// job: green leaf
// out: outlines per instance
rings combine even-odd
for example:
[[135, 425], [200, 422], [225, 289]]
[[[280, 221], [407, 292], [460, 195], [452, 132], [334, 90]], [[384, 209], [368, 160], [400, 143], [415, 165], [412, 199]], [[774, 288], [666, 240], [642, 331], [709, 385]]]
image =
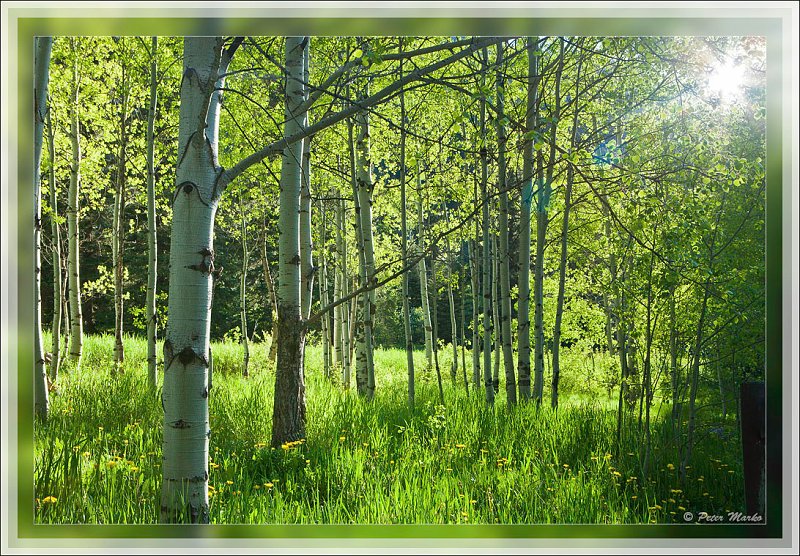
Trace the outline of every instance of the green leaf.
[[360, 49], [356, 49], [353, 54], [354, 58], [358, 58], [362, 56], [363, 55], [363, 51]]

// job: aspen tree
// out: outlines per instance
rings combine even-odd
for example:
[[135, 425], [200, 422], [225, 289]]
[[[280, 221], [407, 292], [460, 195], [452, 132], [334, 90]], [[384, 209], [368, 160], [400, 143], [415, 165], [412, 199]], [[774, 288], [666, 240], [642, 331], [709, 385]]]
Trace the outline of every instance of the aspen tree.
[[40, 171], [44, 124], [47, 110], [47, 95], [49, 76], [49, 68], [53, 37], [38, 37], [36, 41], [36, 48], [34, 64], [34, 166], [33, 170], [34, 186], [34, 253], [35, 275], [34, 343], [35, 347], [34, 389], [35, 411], [38, 418], [46, 420], [48, 416], [49, 404], [47, 378], [42, 337], [41, 308], [41, 195], [41, 175]]
[[70, 131], [72, 151], [67, 213], [68, 223], [68, 259], [70, 338], [70, 357], [77, 367], [80, 363], [83, 349], [83, 325], [81, 297], [79, 240], [80, 196], [80, 172], [81, 154], [80, 145], [79, 92], [78, 50], [75, 37], [70, 39], [73, 61], [73, 76], [71, 98], [71, 127]]
[[157, 228], [155, 202], [155, 169], [154, 156], [155, 136], [154, 131], [157, 103], [157, 66], [158, 38], [154, 35], [151, 40], [150, 93], [147, 121], [146, 144], [147, 172], [147, 215], [148, 237], [148, 270], [146, 308], [147, 328], [147, 348], [148, 382], [154, 393], [157, 386], [157, 360], [156, 349], [157, 327], [156, 297], [157, 279]]

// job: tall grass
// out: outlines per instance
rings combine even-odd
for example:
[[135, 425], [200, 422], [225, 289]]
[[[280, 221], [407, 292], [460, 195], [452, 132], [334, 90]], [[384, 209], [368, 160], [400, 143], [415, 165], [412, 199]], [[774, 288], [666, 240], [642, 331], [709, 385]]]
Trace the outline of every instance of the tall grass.
[[[681, 522], [684, 511], [718, 512], [743, 510], [742, 474], [735, 437], [722, 440], [713, 435], [700, 440], [685, 484], [679, 484], [678, 461], [669, 423], [657, 419], [652, 430], [654, 447], [647, 477], [643, 476], [643, 445], [633, 418], [620, 447], [615, 446], [616, 416], [604, 391], [594, 396], [566, 396], [558, 411], [526, 403], [508, 409], [501, 394], [495, 407], [487, 407], [480, 393], [467, 395], [461, 382], [453, 384], [446, 372], [445, 406], [440, 405], [433, 371], [421, 371], [414, 408], [407, 403], [405, 356], [401, 350], [379, 350], [376, 354], [376, 396], [370, 403], [323, 378], [320, 348], [308, 346], [306, 364], [308, 415], [307, 438], [300, 444], [269, 448], [274, 377], [264, 344], [251, 347], [251, 377], [240, 376], [241, 348], [235, 343], [214, 343], [214, 387], [209, 398], [212, 431], [209, 470], [210, 512], [213, 523], [620, 523]], [[125, 372], [112, 375], [112, 336], [87, 337], [81, 370], [67, 369], [60, 377], [49, 420], [35, 428], [35, 516], [38, 523], [157, 523], [161, 474], [162, 407], [159, 398], [148, 395], [144, 340], [127, 337]]]

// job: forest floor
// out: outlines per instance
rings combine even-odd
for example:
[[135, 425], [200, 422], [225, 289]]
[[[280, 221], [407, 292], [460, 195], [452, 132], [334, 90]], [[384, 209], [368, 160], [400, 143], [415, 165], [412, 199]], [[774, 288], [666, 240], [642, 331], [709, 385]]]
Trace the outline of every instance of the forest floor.
[[[452, 382], [447, 361], [442, 362], [445, 405], [440, 405], [435, 371], [422, 371], [424, 355], [418, 352], [416, 403], [412, 409], [408, 403], [405, 352], [393, 349], [376, 351], [376, 396], [367, 403], [352, 390], [346, 391], [323, 376], [320, 347], [308, 345], [306, 358], [307, 438], [298, 443], [270, 449], [274, 375], [266, 361], [267, 344], [251, 346], [251, 377], [243, 378], [240, 372], [241, 346], [227, 343], [213, 345], [215, 364], [210, 402], [210, 513], [212, 523], [292, 524], [297, 523], [365, 524], [601, 524], [684, 523], [684, 513], [744, 511], [741, 459], [733, 414], [719, 428], [719, 415], [700, 413], [700, 428], [685, 482], [680, 480], [680, 463], [669, 420], [670, 409], [657, 398], [653, 407], [650, 455], [645, 469], [646, 436], [638, 428], [638, 405], [626, 411], [621, 446], [616, 445], [616, 390], [612, 397], [600, 388], [595, 396], [564, 393], [558, 411], [528, 402], [508, 409], [502, 382], [495, 407], [487, 407], [480, 392], [466, 394], [462, 378]], [[50, 419], [35, 429], [35, 523], [98, 523], [153, 524], [158, 522], [163, 411], [157, 397], [148, 396], [144, 339], [127, 338], [125, 372], [112, 375], [112, 336], [87, 337], [80, 370], [63, 370], [52, 398]]]

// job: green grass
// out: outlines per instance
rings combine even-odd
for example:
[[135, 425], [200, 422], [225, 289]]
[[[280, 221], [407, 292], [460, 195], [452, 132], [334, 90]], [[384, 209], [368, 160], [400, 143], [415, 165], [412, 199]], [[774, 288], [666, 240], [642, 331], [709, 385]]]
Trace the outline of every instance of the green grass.
[[[481, 394], [465, 395], [463, 383], [453, 384], [444, 360], [445, 407], [441, 406], [434, 372], [420, 372], [425, 355], [418, 353], [417, 401], [413, 410], [407, 403], [405, 354], [399, 350], [376, 351], [376, 396], [372, 402], [362, 401], [354, 391], [343, 391], [322, 376], [320, 348], [309, 346], [306, 359], [308, 419], [307, 439], [296, 447], [269, 448], [274, 373], [267, 361], [267, 345], [251, 347], [251, 378], [240, 377], [240, 346], [230, 343], [214, 344], [214, 385], [210, 397], [210, 510], [212, 523], [502, 523], [682, 523], [683, 511], [716, 513], [743, 509], [742, 474], [735, 434], [724, 441], [713, 435], [700, 435], [685, 485], [678, 481], [678, 461], [668, 421], [656, 420], [652, 427], [654, 448], [647, 478], [642, 475], [643, 448], [633, 415], [619, 450], [615, 445], [616, 411], [605, 390], [593, 395], [564, 393], [559, 411], [524, 403], [508, 410], [502, 384], [495, 408], [486, 407]], [[81, 370], [63, 370], [47, 424], [35, 426], [35, 517], [37, 523], [157, 523], [160, 486], [162, 408], [158, 399], [148, 396], [144, 340], [127, 337], [125, 372], [111, 376], [113, 337], [87, 337]]]

